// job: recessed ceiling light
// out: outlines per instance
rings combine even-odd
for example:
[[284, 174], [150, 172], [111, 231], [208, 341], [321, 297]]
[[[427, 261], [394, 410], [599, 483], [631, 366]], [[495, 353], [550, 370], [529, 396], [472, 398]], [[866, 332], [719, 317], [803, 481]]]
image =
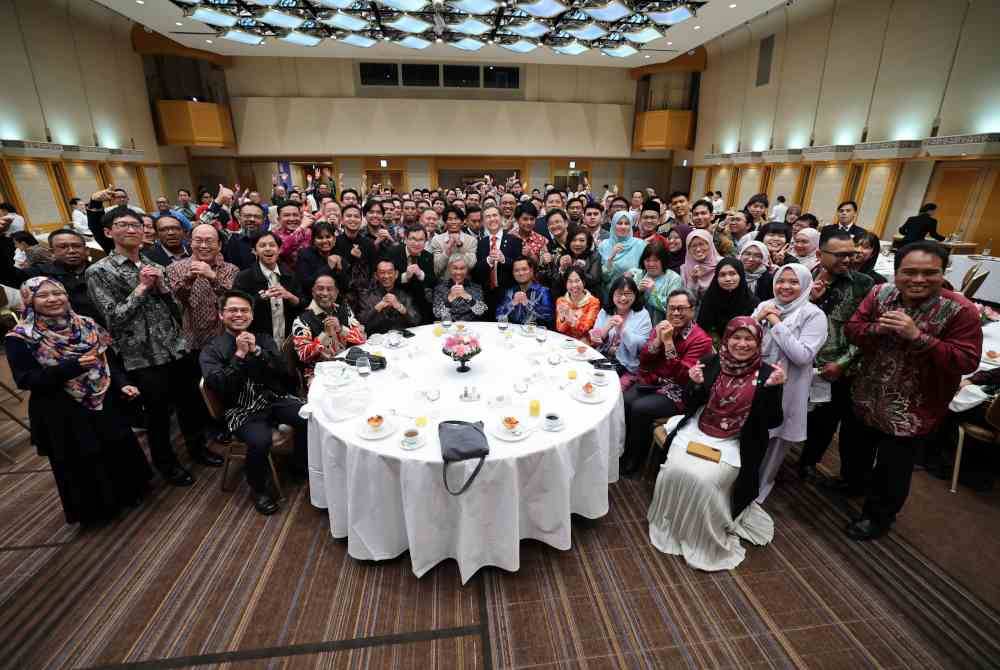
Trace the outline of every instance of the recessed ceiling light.
[[211, 44], [213, 43], [213, 40], [209, 39], [205, 39], [206, 43]]
[[182, 22], [181, 22], [175, 22], [175, 25], [179, 27], [184, 25], [183, 24]]
[[673, 44], [673, 42], [671, 41], [666, 42], [667, 46], [672, 46]]
[[145, 4], [145, 0], [136, 0], [136, 3], [140, 5], [144, 5]]
[[695, 25], [693, 29], [696, 30], [700, 30], [701, 28], [701, 26], [699, 25]]
[[730, 4], [729, 7], [731, 9], [736, 8], [737, 5], [735, 4]]
[[650, 55], [645, 55], [644, 58], [646, 59], [650, 59]]

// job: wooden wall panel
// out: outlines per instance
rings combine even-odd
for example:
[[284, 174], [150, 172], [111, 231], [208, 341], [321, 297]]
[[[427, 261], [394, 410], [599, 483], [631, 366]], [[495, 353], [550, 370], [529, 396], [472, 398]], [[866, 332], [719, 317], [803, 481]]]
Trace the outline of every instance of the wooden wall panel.
[[859, 187], [857, 200], [859, 205], [858, 225], [879, 234], [884, 227], [889, 207], [893, 198], [895, 184], [898, 177], [900, 166], [897, 162], [866, 164]]
[[135, 166], [126, 164], [108, 164], [107, 168], [113, 187], [125, 189], [129, 197], [129, 205], [142, 207], [142, 199]]
[[72, 196], [87, 199], [95, 192], [103, 188], [98, 164], [94, 162], [83, 162], [67, 161], [63, 163], [69, 187], [72, 191]]
[[[962, 224], [971, 220], [978, 203], [976, 196], [980, 191], [983, 181], [989, 173], [989, 167], [978, 162], [971, 162], [966, 164], [938, 164], [934, 171], [925, 201], [937, 203], [938, 232], [945, 235], [960, 230]], [[991, 212], [988, 216], [995, 217], [995, 212]]]
[[30, 229], [36, 232], [53, 229], [61, 226], [69, 217], [55, 178], [51, 163], [45, 160], [29, 159], [13, 159], [7, 158], [6, 162], [12, 185], [16, 190], [22, 209], [20, 213], [26, 220]]
[[812, 213], [820, 220], [821, 226], [831, 223], [835, 220], [836, 208], [839, 203], [849, 171], [849, 164], [845, 163], [824, 165], [814, 165], [811, 173], [803, 210]]
[[765, 169], [761, 166], [745, 166], [740, 168], [740, 172], [738, 193], [732, 205], [737, 208], [743, 208], [751, 197], [761, 192], [761, 183]]
[[168, 200], [172, 200], [168, 191], [166, 190], [161, 169], [157, 166], [145, 165], [142, 169], [146, 182], [151, 200], [154, 205], [157, 197], [161, 196], [167, 196]]
[[713, 171], [710, 187], [714, 191], [720, 191], [723, 195], [723, 199], [727, 208], [735, 207], [735, 196], [730, 191], [733, 184], [733, 179], [735, 168], [731, 166], [722, 166]]
[[708, 190], [708, 168], [699, 168], [697, 167], [692, 170], [692, 176], [690, 190], [690, 196], [692, 200], [701, 199]]
[[769, 186], [768, 193], [769, 200], [773, 203], [779, 195], [785, 196], [787, 205], [797, 204], [796, 197], [796, 193], [802, 169], [801, 165], [782, 165], [772, 167], [772, 175]]

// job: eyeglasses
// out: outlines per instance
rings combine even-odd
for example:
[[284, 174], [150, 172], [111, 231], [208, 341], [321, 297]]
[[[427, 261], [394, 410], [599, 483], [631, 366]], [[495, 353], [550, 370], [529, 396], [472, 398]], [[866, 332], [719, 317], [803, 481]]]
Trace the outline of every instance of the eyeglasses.
[[692, 309], [692, 307], [688, 306], [668, 306], [666, 310], [670, 313], [683, 313]]
[[827, 254], [833, 256], [839, 260], [846, 260], [854, 257], [858, 252], [854, 251], [846, 252], [832, 252], [825, 250], [821, 250], [822, 253]]
[[140, 222], [133, 222], [119, 221], [114, 223], [115, 227], [122, 230], [133, 230], [140, 231], [144, 229], [144, 224]]

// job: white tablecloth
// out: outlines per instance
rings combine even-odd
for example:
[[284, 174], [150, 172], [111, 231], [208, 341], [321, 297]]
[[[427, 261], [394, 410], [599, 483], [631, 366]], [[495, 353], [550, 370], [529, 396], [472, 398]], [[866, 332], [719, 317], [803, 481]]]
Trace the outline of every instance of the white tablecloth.
[[981, 263], [981, 271], [988, 271], [989, 275], [973, 297], [974, 300], [996, 303], [1000, 303], [1000, 257], [989, 257], [962, 255], [951, 255], [949, 267], [946, 273], [946, 277], [956, 289], [960, 287], [963, 278], [968, 270], [977, 263]]
[[[1000, 322], [993, 322], [983, 326], [983, 343], [980, 364], [977, 371], [992, 370], [1000, 365], [1000, 356], [995, 355], [1000, 353]], [[948, 408], [955, 412], [965, 411], [982, 403], [989, 399], [980, 386], [970, 385], [959, 390], [954, 397]], [[995, 356], [989, 356], [991, 352]]]
[[[519, 541], [529, 537], [565, 551], [571, 547], [571, 513], [595, 519], [608, 513], [608, 484], [618, 480], [618, 460], [624, 445], [624, 404], [616, 374], [609, 372], [601, 404], [585, 404], [570, 397], [569, 390], [584, 383], [594, 371], [590, 363], [568, 360], [562, 337], [552, 332], [544, 346], [517, 333], [508, 340], [512, 348], [505, 348], [495, 324], [470, 324], [480, 335], [483, 352], [470, 361], [471, 373], [457, 373], [457, 364], [441, 353], [442, 338], [434, 337], [431, 326], [417, 328], [402, 349], [365, 345], [387, 357], [389, 368], [335, 390], [316, 380], [311, 388], [305, 414], [309, 415], [309, 470], [311, 502], [315, 507], [328, 509], [332, 536], [347, 539], [349, 555], [360, 560], [386, 560], [409, 550], [414, 574], [420, 577], [441, 561], [453, 557], [459, 564], [463, 584], [481, 567], [491, 565], [511, 571], [519, 570]], [[444, 488], [437, 421], [450, 419], [494, 421], [511, 413], [528, 422], [528, 400], [541, 400], [541, 415], [556, 411], [567, 426], [560, 433], [535, 429], [523, 442], [505, 442], [492, 435], [487, 424], [490, 453], [477, 479], [465, 494], [453, 498]], [[413, 418], [390, 415], [393, 409], [412, 417], [427, 416], [426, 445], [415, 451], [401, 449], [402, 430], [414, 426]], [[374, 442], [358, 436], [368, 416], [379, 413], [399, 426], [391, 436]], [[449, 483], [456, 490], [475, 466], [474, 460], [449, 467]], [[474, 403], [458, 400], [465, 386], [476, 386], [482, 398]], [[526, 394], [514, 393], [513, 383], [534, 374]], [[512, 404], [505, 409], [488, 406], [498, 394], [506, 394]], [[440, 399], [431, 403], [420, 391], [430, 387], [440, 388]], [[351, 418], [343, 418], [347, 394], [356, 397]], [[554, 366], [546, 358], [555, 351], [564, 359]], [[577, 382], [568, 382], [568, 369], [577, 369]]]

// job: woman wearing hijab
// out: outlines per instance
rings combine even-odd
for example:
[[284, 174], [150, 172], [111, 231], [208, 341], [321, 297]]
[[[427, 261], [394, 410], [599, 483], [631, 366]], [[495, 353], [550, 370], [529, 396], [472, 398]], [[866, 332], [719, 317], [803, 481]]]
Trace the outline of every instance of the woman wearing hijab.
[[627, 272], [638, 269], [642, 253], [646, 246], [646, 242], [633, 236], [632, 224], [627, 212], [619, 211], [613, 216], [609, 238], [600, 243], [599, 251], [602, 262], [602, 290], [604, 299], [609, 298], [609, 290], [613, 283]]
[[826, 341], [828, 334], [827, 317], [821, 309], [810, 302], [812, 279], [810, 271], [800, 263], [791, 263], [781, 267], [774, 275], [774, 298], [759, 305], [753, 318], [764, 325], [765, 330], [762, 347], [762, 356], [765, 362], [784, 369], [787, 377], [782, 400], [784, 421], [771, 431], [767, 453], [761, 467], [758, 503], [763, 503], [773, 486], [776, 475], [791, 443], [805, 441], [810, 387], [812, 383], [814, 358]]
[[[781, 404], [783, 372], [761, 360], [762, 327], [750, 317], [736, 317], [726, 327], [719, 354], [707, 357], [688, 371], [692, 384], [686, 389], [684, 399], [685, 414], [667, 422], [666, 462], [661, 466], [647, 518], [651, 543], [663, 553], [682, 556], [690, 567], [707, 571], [726, 570], [736, 568], [746, 556], [739, 538], [764, 546], [773, 539], [774, 525], [769, 515], [754, 501], [758, 494], [759, 468], [768, 442], [768, 431], [782, 422]], [[699, 448], [708, 446], [719, 458], [695, 455]]]
[[117, 367], [112, 367], [107, 353], [111, 340], [109, 334], [92, 319], [78, 315], [71, 308], [66, 290], [60, 282], [46, 277], [36, 277], [24, 282], [21, 291], [25, 309], [24, 319], [6, 336], [7, 359], [18, 387], [30, 391], [29, 414], [32, 440], [40, 454], [49, 458], [67, 522], [88, 525], [113, 518], [123, 507], [138, 505], [146, 491], [152, 472], [140, 447], [117, 405], [119, 399], [138, 397], [139, 389], [128, 384]]
[[681, 268], [681, 277], [685, 287], [692, 291], [697, 299], [701, 301], [712, 282], [720, 258], [710, 233], [706, 230], [696, 229], [691, 231], [686, 240], [686, 251], [685, 260]]
[[819, 261], [817, 254], [820, 242], [820, 232], [816, 229], [807, 227], [794, 234], [792, 246], [795, 261], [803, 265], [811, 271], [815, 268]]
[[881, 247], [880, 241], [877, 235], [869, 231], [867, 231], [856, 238], [856, 247], [857, 251], [853, 263], [853, 269], [870, 277], [877, 284], [882, 284], [887, 282], [886, 277], [875, 271], [875, 266], [878, 260]]
[[684, 262], [686, 253], [685, 242], [692, 229], [685, 224], [677, 224], [666, 234], [668, 255], [666, 267], [679, 275]]
[[763, 242], [751, 241], [744, 248], [739, 257], [744, 267], [745, 276], [749, 290], [760, 302], [773, 298], [773, 288], [772, 284], [773, 276], [769, 262], [769, 251]]
[[718, 345], [730, 320], [738, 316], [750, 316], [759, 303], [749, 290], [742, 263], [734, 258], [725, 258], [720, 261], [708, 289], [705, 294], [697, 316], [697, 324], [713, 338], [713, 342]]

